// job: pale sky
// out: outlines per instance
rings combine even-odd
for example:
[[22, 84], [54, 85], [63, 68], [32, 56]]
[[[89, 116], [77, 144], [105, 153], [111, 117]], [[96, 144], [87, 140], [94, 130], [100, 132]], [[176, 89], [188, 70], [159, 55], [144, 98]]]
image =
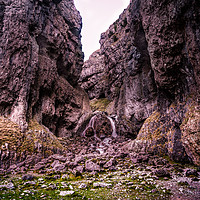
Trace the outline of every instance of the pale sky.
[[113, 23], [117, 20], [119, 16], [123, 11], [129, 5], [130, 1], [131, 0], [74, 0], [77, 10], [79, 10], [82, 17], [83, 26], [81, 34], [82, 35], [82, 39], [83, 51], [85, 55], [85, 60], [87, 60], [91, 54], [95, 51], [100, 48], [99, 42], [100, 38], [100, 34], [106, 31], [112, 23]]

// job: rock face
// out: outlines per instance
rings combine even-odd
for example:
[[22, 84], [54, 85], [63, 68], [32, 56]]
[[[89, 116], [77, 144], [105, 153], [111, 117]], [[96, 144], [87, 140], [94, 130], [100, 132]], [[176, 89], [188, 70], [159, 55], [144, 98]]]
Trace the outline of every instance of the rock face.
[[82, 86], [88, 94], [90, 99], [97, 98], [101, 98], [105, 97], [104, 93], [106, 92], [104, 90], [106, 82], [104, 81], [103, 76], [105, 75], [104, 56], [102, 55], [100, 50], [97, 50], [91, 55], [89, 60], [88, 60], [84, 63], [82, 71], [80, 77], [79, 81]]
[[[199, 126], [200, 122], [198, 118], [200, 86], [199, 75], [200, 69], [199, 65], [200, 47], [200, 4], [194, 0], [190, 1], [186, 0], [178, 1], [160, 1], [132, 0], [127, 9], [122, 13], [117, 21], [109, 27], [107, 31], [101, 35], [100, 43], [101, 47], [96, 61], [93, 56], [84, 64], [82, 76], [84, 80], [82, 86], [87, 89], [91, 99], [104, 97], [112, 101], [108, 107], [109, 114], [116, 114], [119, 118], [120, 124], [117, 131], [118, 133], [132, 135], [139, 132], [136, 141], [131, 142], [130, 148], [143, 149], [158, 154], [170, 156], [173, 160], [193, 162], [196, 164], [200, 164], [199, 160], [200, 156], [198, 145], [199, 137]], [[92, 81], [88, 78], [94, 77], [93, 66], [98, 63], [102, 63], [104, 59], [104, 71], [98, 79]], [[100, 91], [105, 93], [100, 95], [92, 91], [94, 87]], [[105, 83], [101, 87], [101, 80]], [[97, 81], [98, 85], [93, 86]], [[194, 131], [194, 135], [190, 134]]]
[[83, 62], [83, 54], [81, 49], [80, 34], [82, 24], [80, 14], [75, 8], [73, 0], [37, 0], [33, 1], [25, 0], [10, 0], [8, 1], [0, 0], [0, 94], [0, 114], [8, 117], [14, 122], [20, 125], [23, 130], [26, 130], [29, 119], [35, 118], [39, 122], [47, 127], [58, 136], [64, 136], [74, 130], [77, 124], [78, 119], [83, 115], [85, 94], [77, 85], [77, 83]]

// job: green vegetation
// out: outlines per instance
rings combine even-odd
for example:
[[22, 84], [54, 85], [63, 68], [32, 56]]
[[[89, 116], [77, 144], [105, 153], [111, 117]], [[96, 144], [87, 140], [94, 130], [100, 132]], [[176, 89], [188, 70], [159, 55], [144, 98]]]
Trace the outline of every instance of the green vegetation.
[[[62, 176], [57, 179], [52, 178], [51, 180], [49, 176], [37, 177], [31, 181], [23, 181], [20, 176], [14, 177], [10, 177], [6, 179], [2, 178], [0, 185], [8, 183], [13, 183], [14, 187], [12, 189], [0, 188], [0, 195], [1, 199], [63, 199], [98, 199], [109, 200], [122, 198], [125, 199], [138, 199], [144, 200], [149, 199], [169, 199], [170, 195], [170, 191], [162, 187], [156, 185], [152, 178], [144, 177], [139, 176], [131, 177], [129, 172], [111, 172], [107, 172], [98, 174], [92, 177], [91, 174], [84, 174], [84, 178], [80, 179], [63, 179]], [[71, 194], [62, 197], [62, 191], [71, 191]], [[69, 175], [66, 176], [70, 177]]]
[[105, 111], [110, 102], [107, 98], [103, 98], [101, 99], [95, 99], [90, 102], [90, 104], [92, 111], [97, 111], [95, 110], [101, 111]]
[[115, 33], [117, 30], [117, 24], [115, 22], [114, 27]]
[[14, 151], [16, 152], [18, 156], [20, 156], [22, 152], [27, 155], [29, 155], [33, 153], [39, 153], [37, 152], [43, 153], [44, 156], [48, 156], [52, 154], [56, 149], [63, 150], [64, 150], [63, 146], [60, 143], [56, 137], [56, 136], [51, 133], [47, 130], [35, 120], [31, 120], [29, 123], [28, 131], [24, 133], [22, 133], [18, 125], [12, 122], [8, 119], [3, 117], [0, 117], [0, 142], [1, 150], [2, 150], [6, 151], [6, 147], [8, 151]]

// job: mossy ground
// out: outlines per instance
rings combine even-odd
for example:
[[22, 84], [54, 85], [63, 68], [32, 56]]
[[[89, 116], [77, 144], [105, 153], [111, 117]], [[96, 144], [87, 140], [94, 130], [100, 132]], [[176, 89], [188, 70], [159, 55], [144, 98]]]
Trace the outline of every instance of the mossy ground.
[[[51, 180], [50, 176], [37, 177], [33, 180], [35, 183], [34, 185], [28, 184], [28, 181], [22, 181], [21, 176], [19, 175], [15, 177], [10, 176], [6, 178], [1, 177], [0, 185], [10, 182], [14, 184], [15, 188], [11, 190], [7, 189], [0, 189], [0, 199], [52, 199], [99, 199], [103, 200], [122, 199], [145, 199], [143, 200], [152, 199], [169, 199], [170, 195], [169, 190], [156, 185], [153, 179], [149, 177], [137, 176], [133, 178], [131, 176], [131, 171], [123, 171], [125, 172], [117, 171], [113, 172], [109, 171], [109, 172], [93, 175], [89, 174], [84, 174], [82, 179], [68, 176], [68, 179], [62, 179], [62, 175], [59, 179], [54, 180], [53, 175]], [[75, 191], [73, 195], [65, 196], [60, 196], [60, 191], [71, 191]], [[93, 184], [97, 182], [103, 182], [109, 185], [109, 187], [95, 187]], [[80, 189], [80, 185], [84, 183], [86, 186], [86, 188]]]
[[23, 135], [20, 130], [18, 125], [17, 125], [10, 121], [6, 118], [2, 117], [0, 117], [0, 145], [1, 147], [5, 145], [7, 143], [10, 150], [15, 151], [19, 148], [23, 140]]
[[[39, 153], [45, 157], [46, 157], [57, 152], [61, 152], [65, 150], [64, 148], [58, 140], [55, 135], [48, 131], [44, 126], [40, 125], [37, 121], [33, 120], [30, 121], [29, 124], [28, 130], [24, 133], [22, 133], [18, 125], [12, 122], [7, 118], [3, 117], [0, 117], [0, 149], [4, 152], [12, 152], [16, 153], [16, 158], [20, 158], [22, 153], [27, 156], [28, 155], [38, 154]], [[12, 163], [12, 158], [10, 158]]]

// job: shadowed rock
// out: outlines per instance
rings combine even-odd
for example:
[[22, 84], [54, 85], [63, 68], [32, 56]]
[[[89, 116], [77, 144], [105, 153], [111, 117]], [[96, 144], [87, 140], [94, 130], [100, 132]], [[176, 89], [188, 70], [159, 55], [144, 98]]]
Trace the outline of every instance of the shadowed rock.
[[14, 122], [20, 125], [23, 131], [27, 130], [28, 121], [33, 118], [50, 129], [56, 136], [64, 136], [73, 132], [80, 118], [84, 113], [84, 102], [87, 98], [83, 91], [78, 87], [77, 83], [81, 70], [83, 62], [83, 54], [81, 48], [81, 38], [80, 33], [82, 24], [80, 14], [76, 9], [72, 0], [67, 0], [63, 1], [57, 0], [42, 0], [31, 1], [25, 0], [21, 1], [17, 0], [4, 1], [0, 0], [0, 66], [1, 70], [0, 79], [0, 114], [8, 117]]

